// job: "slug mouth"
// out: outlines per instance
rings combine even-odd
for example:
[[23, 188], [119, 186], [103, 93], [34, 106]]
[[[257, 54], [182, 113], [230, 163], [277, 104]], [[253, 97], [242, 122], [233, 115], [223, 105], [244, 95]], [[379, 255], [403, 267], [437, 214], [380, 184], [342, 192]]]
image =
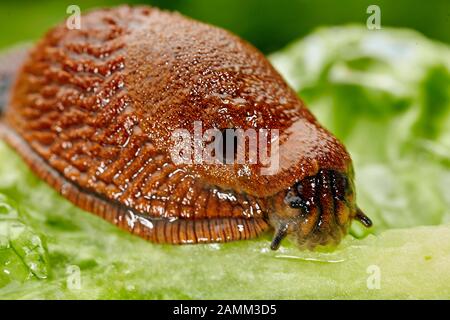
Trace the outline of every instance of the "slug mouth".
[[356, 206], [354, 186], [352, 172], [344, 173], [333, 170], [319, 170], [318, 174], [306, 178], [298, 182], [274, 199], [273, 211], [269, 218], [271, 224], [275, 229], [275, 234], [270, 249], [277, 250], [282, 240], [288, 235], [292, 235], [301, 248], [313, 249], [319, 245], [337, 245], [347, 233], [353, 219], [358, 219], [365, 227], [370, 227], [373, 222]]

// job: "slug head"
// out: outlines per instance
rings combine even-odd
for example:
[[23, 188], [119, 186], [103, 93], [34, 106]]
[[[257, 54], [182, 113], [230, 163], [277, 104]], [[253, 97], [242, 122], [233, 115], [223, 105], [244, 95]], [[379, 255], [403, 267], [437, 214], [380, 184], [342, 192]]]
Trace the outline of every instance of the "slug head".
[[287, 190], [276, 195], [273, 200], [273, 210], [269, 216], [270, 222], [276, 231], [271, 246], [273, 250], [278, 249], [282, 239], [288, 235], [292, 235], [300, 247], [312, 249], [318, 245], [337, 245], [347, 233], [353, 219], [357, 219], [367, 227], [370, 227], [372, 223], [355, 204], [355, 195], [352, 172], [343, 173], [333, 170], [320, 170], [316, 175], [307, 177], [291, 186]]

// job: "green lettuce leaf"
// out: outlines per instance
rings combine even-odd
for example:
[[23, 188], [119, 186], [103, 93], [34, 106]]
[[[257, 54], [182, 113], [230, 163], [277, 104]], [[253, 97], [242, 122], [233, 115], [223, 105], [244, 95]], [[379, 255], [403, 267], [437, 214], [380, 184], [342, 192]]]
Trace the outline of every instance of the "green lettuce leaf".
[[17, 205], [0, 193], [0, 284], [4, 285], [16, 281], [24, 281], [34, 277], [38, 279], [45, 279], [48, 275], [48, 267], [47, 255], [42, 238], [28, 225], [24, 222], [25, 214], [22, 210], [17, 209]]
[[[408, 298], [450, 298], [450, 155], [450, 48], [433, 42], [412, 31], [389, 29], [370, 31], [361, 26], [323, 28], [271, 56], [271, 60], [304, 100], [321, 122], [343, 141], [354, 159], [359, 206], [375, 221], [370, 233], [355, 223], [350, 234], [336, 250], [316, 252], [300, 251], [288, 241], [277, 252], [269, 251], [270, 235], [254, 240], [222, 244], [183, 246], [155, 245], [123, 232], [97, 217], [75, 207], [34, 176], [16, 154], [4, 144], [0, 142], [0, 192], [6, 196], [0, 196], [0, 298], [40, 299], [207, 299], [297, 299], [329, 298], [333, 299]], [[6, 230], [9, 223], [20, 224], [19, 236]], [[26, 209], [26, 213], [20, 214], [15, 203]]]

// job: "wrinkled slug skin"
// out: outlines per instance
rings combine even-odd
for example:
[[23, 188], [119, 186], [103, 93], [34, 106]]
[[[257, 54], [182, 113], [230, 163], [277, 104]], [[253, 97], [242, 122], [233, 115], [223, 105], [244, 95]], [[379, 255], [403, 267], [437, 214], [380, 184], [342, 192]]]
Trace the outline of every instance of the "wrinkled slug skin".
[[[83, 15], [81, 30], [68, 30], [64, 22], [50, 30], [31, 50], [16, 78], [3, 119], [3, 138], [19, 152], [35, 173], [77, 206], [94, 213], [128, 231], [158, 243], [174, 243], [222, 242], [256, 237], [286, 217], [281, 199], [293, 185], [324, 170], [343, 173], [351, 179], [351, 160], [343, 145], [319, 124], [297, 96], [260, 52], [244, 41], [224, 30], [192, 20], [175, 13], [164, 12], [153, 8], [123, 6], [116, 8], [92, 11]], [[260, 175], [260, 165], [210, 165], [206, 164], [176, 165], [170, 157], [171, 135], [175, 129], [184, 128], [192, 132], [194, 121], [201, 121], [204, 128], [278, 129], [280, 133], [279, 144], [279, 170], [273, 175]], [[355, 213], [354, 195], [346, 210], [344, 234]], [[328, 213], [324, 211], [320, 219], [326, 222]]]

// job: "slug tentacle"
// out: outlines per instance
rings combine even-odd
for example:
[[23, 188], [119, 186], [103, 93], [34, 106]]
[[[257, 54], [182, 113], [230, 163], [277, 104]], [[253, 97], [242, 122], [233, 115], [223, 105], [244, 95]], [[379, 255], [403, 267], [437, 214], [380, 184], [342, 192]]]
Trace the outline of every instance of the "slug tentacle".
[[287, 236], [288, 232], [289, 225], [285, 223], [279, 226], [278, 229], [275, 230], [274, 237], [271, 243], [271, 249], [274, 250], [278, 250], [279, 246], [281, 245], [281, 241]]
[[373, 223], [372, 223], [371, 219], [367, 216], [358, 208], [356, 214], [355, 219], [362, 223], [364, 226], [368, 228], [372, 226]]

